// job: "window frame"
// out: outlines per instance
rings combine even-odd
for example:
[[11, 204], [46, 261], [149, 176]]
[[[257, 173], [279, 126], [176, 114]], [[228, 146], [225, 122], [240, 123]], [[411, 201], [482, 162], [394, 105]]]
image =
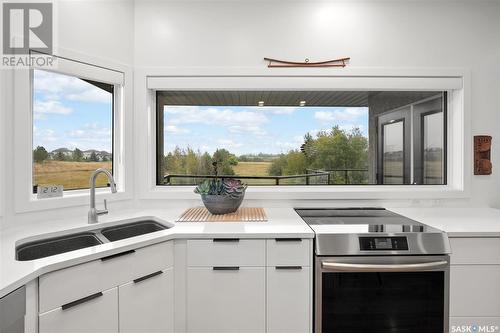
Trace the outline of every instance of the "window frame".
[[[125, 162], [132, 163], [131, 156], [126, 156], [124, 151], [132, 146], [132, 141], [123, 134], [130, 127], [131, 117], [127, 115], [131, 101], [131, 87], [125, 87], [125, 78], [130, 76], [132, 71], [129, 67], [66, 50], [61, 49], [56, 61], [56, 67], [52, 69], [38, 68], [62, 74], [110, 84], [114, 84], [113, 109], [113, 172], [118, 185], [118, 193], [110, 196], [107, 188], [96, 188], [96, 196], [100, 198], [109, 196], [109, 201], [132, 199], [132, 185], [131, 172], [125, 168]], [[14, 149], [20, 152], [14, 154], [14, 166], [16, 171], [14, 175], [14, 211], [17, 213], [84, 205], [88, 205], [89, 189], [83, 189], [64, 191], [63, 197], [42, 199], [37, 199], [36, 194], [33, 194], [33, 115], [32, 102], [33, 94], [32, 79], [34, 67], [27, 69], [15, 69], [14, 74], [13, 95], [12, 106], [16, 111], [14, 115]]]
[[[111, 121], [111, 162], [112, 168], [111, 173], [114, 177], [115, 173], [114, 155], [115, 145], [115, 123], [117, 116], [117, 107], [116, 109], [117, 102], [117, 98], [116, 94], [121, 91], [120, 89], [120, 85], [116, 84], [112, 84], [91, 80], [87, 80], [97, 83], [104, 84], [108, 84], [113, 87], [111, 106], [112, 110]], [[39, 70], [62, 75], [79, 79], [85, 81], [85, 80], [75, 75], [65, 74], [65, 73], [43, 69], [32, 68], [30, 71], [31, 97], [31, 107], [33, 117], [34, 103], [34, 86], [33, 88], [34, 80], [34, 71]], [[81, 191], [79, 193], [89, 190], [88, 186], [84, 188], [64, 189], [64, 193], [69, 194], [75, 191]], [[38, 195], [35, 191], [35, 185], [38, 185], [33, 183], [34, 173], [32, 173], [32, 195]], [[32, 126], [34, 129], [34, 118], [32, 117]], [[96, 190], [104, 187], [100, 186], [96, 186]], [[118, 188], [121, 185], [117, 183]], [[33, 146], [32, 151], [36, 148]], [[32, 140], [33, 142], [33, 135]]]
[[[241, 68], [219, 70], [194, 68], [154, 68], [146, 67], [137, 69], [135, 77], [136, 89], [136, 133], [148, 133], [138, 140], [136, 176], [147, 177], [146, 181], [139, 183], [138, 196], [142, 199], [199, 199], [192, 191], [194, 186], [156, 186], [156, 90], [163, 90], [296, 90], [355, 90], [448, 91], [448, 137], [447, 148], [448, 156], [447, 185], [368, 185], [304, 186], [282, 187], [270, 186], [248, 187], [246, 199], [267, 200], [271, 199], [280, 200], [368, 199], [437, 199], [470, 197], [471, 167], [470, 153], [471, 149], [470, 138], [470, 70], [463, 68], [365, 68], [324, 69], [320, 72], [303, 69], [288, 69], [270, 74], [268, 70]], [[144, 117], [144, 110], [148, 117], [137, 118], [140, 113]]]

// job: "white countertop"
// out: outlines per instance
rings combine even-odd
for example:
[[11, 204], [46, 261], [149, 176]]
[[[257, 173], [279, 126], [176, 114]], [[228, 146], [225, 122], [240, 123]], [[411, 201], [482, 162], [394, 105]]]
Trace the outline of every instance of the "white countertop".
[[41, 275], [55, 270], [93, 260], [116, 253], [157, 243], [176, 238], [186, 239], [205, 238], [314, 238], [314, 233], [291, 208], [264, 208], [268, 218], [268, 222], [210, 222], [176, 223], [174, 227], [166, 230], [122, 240], [99, 245], [31, 261], [15, 261], [15, 248], [19, 241], [33, 240], [101, 228], [113, 224], [117, 221], [128, 220], [140, 217], [154, 217], [163, 221], [172, 223], [181, 215], [184, 209], [154, 210], [127, 210], [119, 212], [112, 212], [108, 215], [100, 217], [99, 224], [88, 225], [86, 216], [74, 219], [69, 218], [40, 223], [23, 224], [20, 228], [12, 227], [1, 231], [0, 238], [0, 298]]
[[392, 211], [417, 221], [447, 232], [449, 237], [500, 237], [500, 209], [486, 208], [460, 208], [437, 207], [433, 208], [386, 208]]
[[[313, 232], [291, 208], [265, 208], [269, 222], [241, 222], [177, 223], [174, 227], [166, 230], [100, 245], [32, 261], [15, 261], [15, 248], [18, 241], [28, 238], [45, 238], [49, 232], [53, 236], [99, 228], [114, 224], [118, 221], [150, 216], [168, 222], [174, 222], [182, 213], [184, 209], [127, 210], [119, 212], [112, 212], [107, 216], [101, 216], [99, 224], [88, 226], [86, 216], [79, 218], [69, 218], [40, 223], [24, 224], [20, 228], [11, 227], [0, 232], [0, 298], [37, 277], [48, 272], [124, 251], [149, 245], [176, 238], [185, 239], [222, 237], [235, 238], [314, 238]], [[450, 237], [500, 237], [500, 210], [487, 208], [387, 208], [395, 212], [447, 232]]]

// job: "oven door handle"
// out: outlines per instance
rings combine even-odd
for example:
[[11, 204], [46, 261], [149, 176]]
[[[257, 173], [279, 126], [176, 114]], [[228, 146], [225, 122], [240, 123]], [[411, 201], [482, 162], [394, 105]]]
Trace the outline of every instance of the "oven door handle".
[[449, 263], [443, 260], [444, 261], [437, 261], [420, 263], [402, 264], [358, 264], [348, 263], [326, 262], [322, 262], [322, 268], [326, 270], [340, 271], [365, 272], [393, 272], [424, 271], [445, 268], [447, 267]]

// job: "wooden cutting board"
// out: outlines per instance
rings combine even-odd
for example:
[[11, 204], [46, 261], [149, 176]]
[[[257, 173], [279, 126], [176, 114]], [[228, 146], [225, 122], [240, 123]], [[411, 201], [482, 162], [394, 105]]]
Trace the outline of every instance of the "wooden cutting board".
[[239, 208], [236, 212], [228, 214], [218, 215], [214, 215], [209, 212], [205, 207], [194, 207], [186, 210], [179, 218], [176, 222], [267, 222], [267, 217], [265, 212], [263, 208], [257, 207], [243, 207]]

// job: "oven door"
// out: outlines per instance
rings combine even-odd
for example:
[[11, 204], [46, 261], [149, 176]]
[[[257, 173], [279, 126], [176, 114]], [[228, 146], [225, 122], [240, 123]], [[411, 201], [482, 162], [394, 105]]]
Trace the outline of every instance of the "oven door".
[[315, 333], [358, 333], [362, 332], [379, 333], [448, 333], [449, 303], [449, 256], [374, 256], [369, 257], [316, 257], [315, 266]]

